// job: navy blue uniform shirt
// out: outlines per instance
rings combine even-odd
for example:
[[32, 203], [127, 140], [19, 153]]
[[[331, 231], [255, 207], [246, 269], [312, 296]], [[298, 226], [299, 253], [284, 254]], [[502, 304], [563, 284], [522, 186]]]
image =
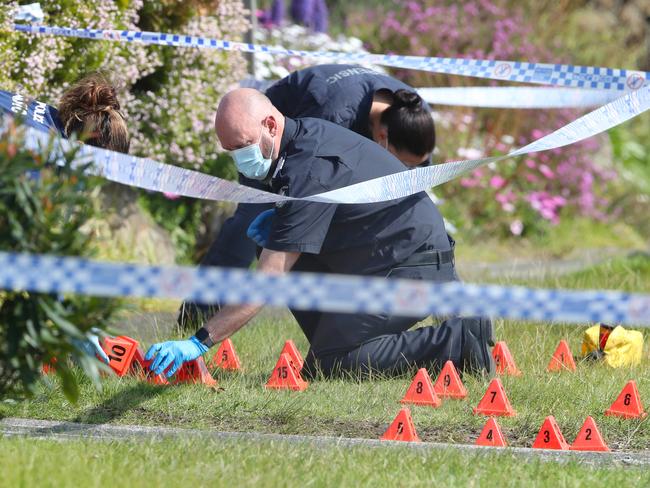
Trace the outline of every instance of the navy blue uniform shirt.
[[[271, 250], [312, 254], [329, 272], [351, 274], [372, 274], [384, 272], [405, 260], [425, 244], [439, 250], [450, 250], [450, 245], [440, 212], [424, 191], [405, 198], [372, 204], [330, 204], [307, 202], [287, 202], [277, 205], [270, 235], [265, 247]], [[309, 196], [379, 177], [408, 170], [399, 160], [375, 143], [335, 124], [323, 120], [311, 118], [293, 119], [286, 117], [277, 166], [270, 182], [273, 192], [295, 197]]]
[[[357, 65], [332, 64], [315, 66], [294, 72], [276, 83], [267, 89], [266, 95], [280, 112], [289, 118], [310, 117], [324, 119], [351, 130], [367, 138], [371, 138], [369, 127], [369, 114], [375, 92], [382, 89], [387, 89], [393, 92], [400, 89], [414, 91], [413, 88], [398, 80], [387, 75]], [[422, 103], [426, 110], [430, 112], [428, 104]]]

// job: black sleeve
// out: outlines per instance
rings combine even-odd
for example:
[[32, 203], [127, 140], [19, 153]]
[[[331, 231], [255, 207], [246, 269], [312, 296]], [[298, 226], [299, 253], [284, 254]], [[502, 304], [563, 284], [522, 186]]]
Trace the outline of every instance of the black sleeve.
[[[300, 201], [288, 201], [276, 206], [276, 211], [266, 248], [277, 251], [294, 252], [301, 252], [313, 254], [318, 254], [329, 231], [330, 225], [337, 208], [337, 204], [330, 204]], [[287, 189], [287, 195], [298, 197], [313, 195], [348, 185], [351, 177], [350, 171], [345, 167], [339, 165], [327, 158], [315, 158], [310, 162], [310, 169], [291, 176]], [[297, 167], [309, 164], [298, 162]]]
[[266, 248], [274, 251], [295, 252], [301, 252], [313, 254], [319, 253], [328, 231], [333, 216], [336, 210], [336, 205], [298, 201], [296, 202], [286, 202], [276, 210], [271, 233], [267, 242]]

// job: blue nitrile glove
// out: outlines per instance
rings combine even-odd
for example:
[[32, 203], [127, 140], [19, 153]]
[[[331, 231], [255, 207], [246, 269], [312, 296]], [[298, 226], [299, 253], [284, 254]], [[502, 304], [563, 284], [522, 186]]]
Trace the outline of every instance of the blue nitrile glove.
[[102, 361], [109, 364], [109, 358], [102, 348], [99, 342], [99, 338], [95, 331], [94, 327], [91, 331], [87, 332], [85, 340], [73, 339], [72, 341], [75, 347], [80, 350], [87, 354], [88, 356], [93, 357], [99, 356]]
[[155, 359], [148, 368], [157, 375], [162, 373], [173, 363], [172, 367], [167, 371], [166, 376], [169, 377], [173, 376], [183, 363], [196, 359], [207, 351], [208, 347], [203, 344], [194, 336], [187, 340], [169, 341], [152, 345], [146, 353], [145, 360], [149, 362], [155, 355]]
[[250, 224], [247, 231], [247, 236], [255, 242], [261, 247], [265, 247], [267, 243], [271, 231], [273, 218], [275, 215], [275, 209], [269, 209], [259, 214]]

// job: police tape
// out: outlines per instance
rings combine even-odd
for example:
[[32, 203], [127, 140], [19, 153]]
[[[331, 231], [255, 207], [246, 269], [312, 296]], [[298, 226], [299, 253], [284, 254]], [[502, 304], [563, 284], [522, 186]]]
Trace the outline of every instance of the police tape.
[[150, 297], [183, 299], [206, 304], [258, 304], [302, 310], [317, 310], [325, 312], [402, 315], [415, 317], [457, 315], [477, 315], [515, 319], [575, 323], [602, 322], [650, 327], [650, 295], [608, 291], [576, 291], [466, 284], [458, 282], [443, 283], [361, 276], [303, 273], [273, 275], [232, 268], [153, 266], [97, 261], [68, 257], [0, 252], [0, 289], [61, 294], [69, 293], [108, 297]]
[[[601, 90], [566, 88], [530, 87], [507, 86], [503, 87], [429, 87], [415, 88], [423, 100], [432, 105], [439, 105], [490, 108], [531, 109], [570, 108], [595, 107], [606, 104], [620, 96], [620, 92], [609, 90]], [[239, 86], [245, 88], [252, 88], [264, 92], [276, 81], [245, 78], [239, 82]]]
[[[495, 80], [521, 82], [578, 88], [601, 89], [617, 91], [634, 91], [645, 85], [650, 79], [650, 72], [612, 68], [512, 61], [457, 58], [424, 57], [418, 56], [296, 50], [271, 46], [229, 41], [203, 37], [157, 32], [77, 28], [35, 25], [13, 24], [16, 31], [32, 34], [48, 35], [179, 47], [214, 49], [253, 53], [263, 53], [281, 56], [295, 56], [319, 60], [326, 60], [341, 63], [365, 63], [393, 67]], [[340, 76], [350, 76], [343, 72]]]
[[[650, 108], [650, 84], [636, 91], [626, 93], [615, 100], [579, 118], [555, 131], [505, 155], [478, 159], [451, 162], [399, 172], [330, 191], [300, 198], [274, 194], [255, 189], [213, 176], [144, 158], [128, 155], [83, 144], [78, 151], [78, 163], [93, 163], [95, 173], [116, 182], [145, 189], [201, 199], [250, 203], [268, 203], [295, 200], [342, 204], [372, 203], [397, 199], [430, 189], [487, 164], [530, 153], [559, 148], [582, 140], [607, 130], [636, 116]], [[25, 141], [26, 147], [37, 150], [49, 143], [50, 134], [27, 127]], [[72, 142], [59, 138], [58, 143], [60, 151], [67, 151], [79, 146]]]
[[418, 94], [428, 103], [432, 105], [440, 105], [491, 108], [529, 109], [541, 109], [594, 107], [606, 104], [620, 96], [620, 92], [609, 90], [602, 90], [562, 88], [529, 87], [508, 86], [504, 87], [442, 87], [416, 88]]

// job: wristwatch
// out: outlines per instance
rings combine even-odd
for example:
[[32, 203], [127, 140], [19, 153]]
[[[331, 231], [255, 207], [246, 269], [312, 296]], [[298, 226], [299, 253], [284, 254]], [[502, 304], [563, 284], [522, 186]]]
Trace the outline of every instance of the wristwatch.
[[208, 348], [213, 347], [214, 343], [205, 327], [201, 327], [203, 328], [198, 329], [196, 333], [195, 332], [195, 337], [204, 345]]

